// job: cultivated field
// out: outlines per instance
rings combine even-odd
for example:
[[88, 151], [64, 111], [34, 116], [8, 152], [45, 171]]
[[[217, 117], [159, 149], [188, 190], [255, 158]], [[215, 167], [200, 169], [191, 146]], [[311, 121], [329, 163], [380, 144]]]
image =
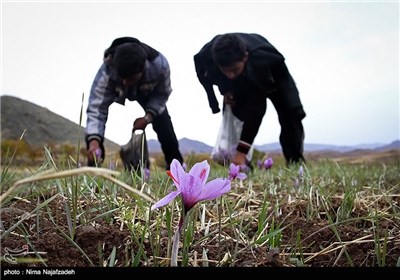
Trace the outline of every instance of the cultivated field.
[[[399, 150], [381, 153], [359, 154], [334, 159], [328, 155], [309, 155], [301, 173], [299, 165], [285, 166], [280, 155], [270, 155], [274, 160], [273, 167], [267, 170], [256, 167], [247, 173], [247, 178], [242, 181], [236, 179], [231, 181], [231, 190], [217, 199], [200, 202], [188, 212], [178, 247], [178, 266], [197, 267], [372, 267], [400, 267], [400, 169]], [[75, 168], [77, 164], [71, 156], [61, 161], [55, 161], [48, 150], [41, 165], [33, 167], [26, 164], [14, 166], [12, 155], [3, 162], [1, 174], [1, 266], [9, 267], [166, 267], [171, 265], [173, 236], [182, 212], [180, 197], [160, 209], [150, 210], [152, 205], [176, 188], [164, 170], [153, 163], [149, 179], [143, 177], [141, 172], [133, 173], [105, 168]], [[215, 164], [205, 155], [193, 155], [185, 157], [189, 169], [196, 163], [207, 159], [211, 166], [209, 180], [228, 177], [228, 167]], [[110, 166], [110, 162], [106, 162], [103, 167]]]

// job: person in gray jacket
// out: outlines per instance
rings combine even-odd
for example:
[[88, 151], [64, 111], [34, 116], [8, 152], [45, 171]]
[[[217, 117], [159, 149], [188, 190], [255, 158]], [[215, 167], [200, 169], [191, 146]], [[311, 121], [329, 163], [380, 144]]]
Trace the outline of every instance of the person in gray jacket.
[[183, 164], [183, 159], [179, 149], [179, 145], [166, 104], [171, 93], [170, 70], [168, 61], [160, 52], [132, 37], [122, 37], [114, 40], [109, 48], [105, 50], [102, 64], [95, 77], [91, 88], [87, 110], [87, 122], [85, 132], [85, 137], [87, 148], [88, 166], [95, 166], [101, 164], [105, 157], [104, 140], [105, 128], [108, 116], [109, 106], [114, 102], [124, 105], [126, 100], [132, 101], [136, 100], [145, 111], [145, 115], [133, 121], [133, 130], [143, 130], [151, 123], [160, 143], [168, 169], [174, 158]]

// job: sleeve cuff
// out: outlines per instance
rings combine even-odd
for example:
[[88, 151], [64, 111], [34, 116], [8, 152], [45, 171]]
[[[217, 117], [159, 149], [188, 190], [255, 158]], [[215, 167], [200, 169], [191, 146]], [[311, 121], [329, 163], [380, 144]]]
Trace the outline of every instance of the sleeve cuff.
[[242, 153], [247, 154], [249, 151], [251, 147], [251, 144], [247, 143], [243, 141], [239, 141], [238, 145], [236, 149], [238, 151]]
[[98, 135], [89, 135], [87, 136], [87, 140], [88, 144], [91, 140], [95, 140], [94, 139], [99, 141], [99, 143], [102, 143], [103, 142], [103, 138]]

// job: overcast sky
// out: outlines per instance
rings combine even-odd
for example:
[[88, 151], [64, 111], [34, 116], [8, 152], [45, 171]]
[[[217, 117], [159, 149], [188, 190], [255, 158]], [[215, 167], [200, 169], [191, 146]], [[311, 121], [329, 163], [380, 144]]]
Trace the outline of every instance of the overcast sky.
[[[211, 146], [215, 144], [222, 116], [211, 112], [204, 89], [197, 80], [192, 57], [215, 35], [230, 32], [258, 33], [264, 36], [285, 56], [287, 65], [297, 84], [307, 116], [304, 120], [306, 143], [349, 145], [368, 143], [387, 143], [400, 138], [399, 95], [399, 1], [355, 2], [292, 2], [245, 1], [195, 2], [191, 1], [99, 2], [38, 2], [34, 1], [10, 2], [2, 0], [1, 13], [1, 94], [15, 96], [44, 107], [78, 124], [83, 95], [83, 106], [86, 111], [91, 84], [96, 73], [102, 62], [103, 52], [115, 38], [125, 36], [135, 37], [163, 53], [169, 61], [171, 69], [171, 79], [173, 91], [167, 104], [178, 139], [185, 137], [203, 142]], [[133, 120], [145, 114], [137, 102], [127, 102], [125, 107], [115, 103], [111, 105], [106, 130], [106, 137], [115, 142], [122, 145], [129, 141]], [[267, 112], [255, 141], [256, 145], [278, 142], [280, 129], [274, 107], [268, 102]], [[146, 130], [148, 139], [157, 139], [150, 125]], [[82, 126], [86, 126], [86, 115], [84, 111]], [[217, 91], [219, 100], [223, 99]]]

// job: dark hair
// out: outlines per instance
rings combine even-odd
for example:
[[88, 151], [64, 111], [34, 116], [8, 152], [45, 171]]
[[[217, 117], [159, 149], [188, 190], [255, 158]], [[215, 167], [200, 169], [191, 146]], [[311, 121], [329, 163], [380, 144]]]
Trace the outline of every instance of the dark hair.
[[140, 43], [125, 43], [118, 46], [115, 50], [115, 52], [112, 58], [112, 64], [115, 68], [118, 74], [122, 78], [128, 78], [136, 74], [141, 72], [144, 68], [147, 55], [144, 49]]
[[217, 37], [212, 47], [212, 54], [213, 58], [217, 65], [224, 67], [226, 66], [230, 66], [235, 63], [241, 61], [245, 57], [246, 49], [246, 45], [237, 35], [233, 34], [224, 34]]

